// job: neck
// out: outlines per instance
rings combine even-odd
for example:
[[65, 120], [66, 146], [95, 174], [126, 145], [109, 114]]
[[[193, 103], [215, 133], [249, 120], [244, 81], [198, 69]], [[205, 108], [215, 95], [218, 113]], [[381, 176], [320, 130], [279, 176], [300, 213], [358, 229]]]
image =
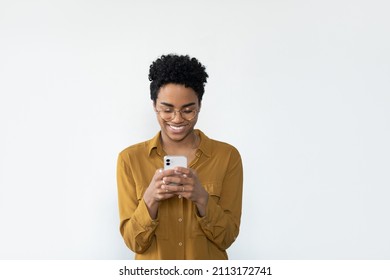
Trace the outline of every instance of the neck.
[[165, 136], [165, 135], [161, 134], [161, 140], [162, 146], [164, 150], [167, 154], [175, 155], [176, 154], [184, 154], [188, 153], [189, 150], [196, 150], [199, 144], [199, 137], [195, 131], [192, 131], [186, 138], [181, 140], [182, 141], [174, 141]]

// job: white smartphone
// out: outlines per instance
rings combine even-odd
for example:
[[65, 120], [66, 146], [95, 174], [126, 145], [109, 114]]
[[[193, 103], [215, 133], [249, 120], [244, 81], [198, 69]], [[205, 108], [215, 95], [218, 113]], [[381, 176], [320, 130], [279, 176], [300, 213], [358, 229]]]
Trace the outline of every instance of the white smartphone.
[[176, 168], [174, 167], [187, 167], [187, 158], [184, 156], [180, 156], [166, 155], [168, 156], [164, 156], [164, 170]]

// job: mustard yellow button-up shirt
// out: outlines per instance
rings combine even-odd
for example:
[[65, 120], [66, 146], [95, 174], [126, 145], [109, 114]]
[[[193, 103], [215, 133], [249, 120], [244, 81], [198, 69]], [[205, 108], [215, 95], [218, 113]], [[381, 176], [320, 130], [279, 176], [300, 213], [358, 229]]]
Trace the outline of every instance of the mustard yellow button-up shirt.
[[195, 204], [185, 198], [173, 197], [160, 203], [156, 220], [152, 220], [142, 197], [157, 169], [162, 168], [165, 153], [162, 148], [160, 140], [160, 133], [150, 140], [128, 147], [119, 154], [117, 168], [118, 198], [120, 221], [120, 231], [127, 246], [136, 253], [135, 259], [153, 259], [228, 259], [226, 249], [233, 243], [238, 236], [241, 216], [243, 176], [242, 163], [239, 152], [232, 145], [210, 139], [199, 130], [195, 130], [201, 140], [194, 161], [188, 166], [196, 171], [200, 181], [209, 194], [209, 198], [205, 217], [198, 216]]

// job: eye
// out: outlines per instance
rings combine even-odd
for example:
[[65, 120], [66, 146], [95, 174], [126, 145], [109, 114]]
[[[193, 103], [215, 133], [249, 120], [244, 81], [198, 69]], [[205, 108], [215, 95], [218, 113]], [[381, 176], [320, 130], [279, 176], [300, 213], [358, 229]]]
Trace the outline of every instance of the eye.
[[182, 113], [187, 114], [192, 114], [194, 111], [194, 109], [184, 109], [182, 112]]
[[168, 113], [174, 112], [173, 111], [173, 109], [171, 108], [163, 108], [162, 111]]

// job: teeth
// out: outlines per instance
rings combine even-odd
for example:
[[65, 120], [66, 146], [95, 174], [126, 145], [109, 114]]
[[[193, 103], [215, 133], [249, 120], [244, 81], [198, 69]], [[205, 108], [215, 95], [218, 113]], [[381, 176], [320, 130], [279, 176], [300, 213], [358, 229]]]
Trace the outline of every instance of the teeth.
[[170, 129], [171, 128], [174, 130], [181, 130], [185, 127], [183, 126], [174, 126], [170, 125]]

